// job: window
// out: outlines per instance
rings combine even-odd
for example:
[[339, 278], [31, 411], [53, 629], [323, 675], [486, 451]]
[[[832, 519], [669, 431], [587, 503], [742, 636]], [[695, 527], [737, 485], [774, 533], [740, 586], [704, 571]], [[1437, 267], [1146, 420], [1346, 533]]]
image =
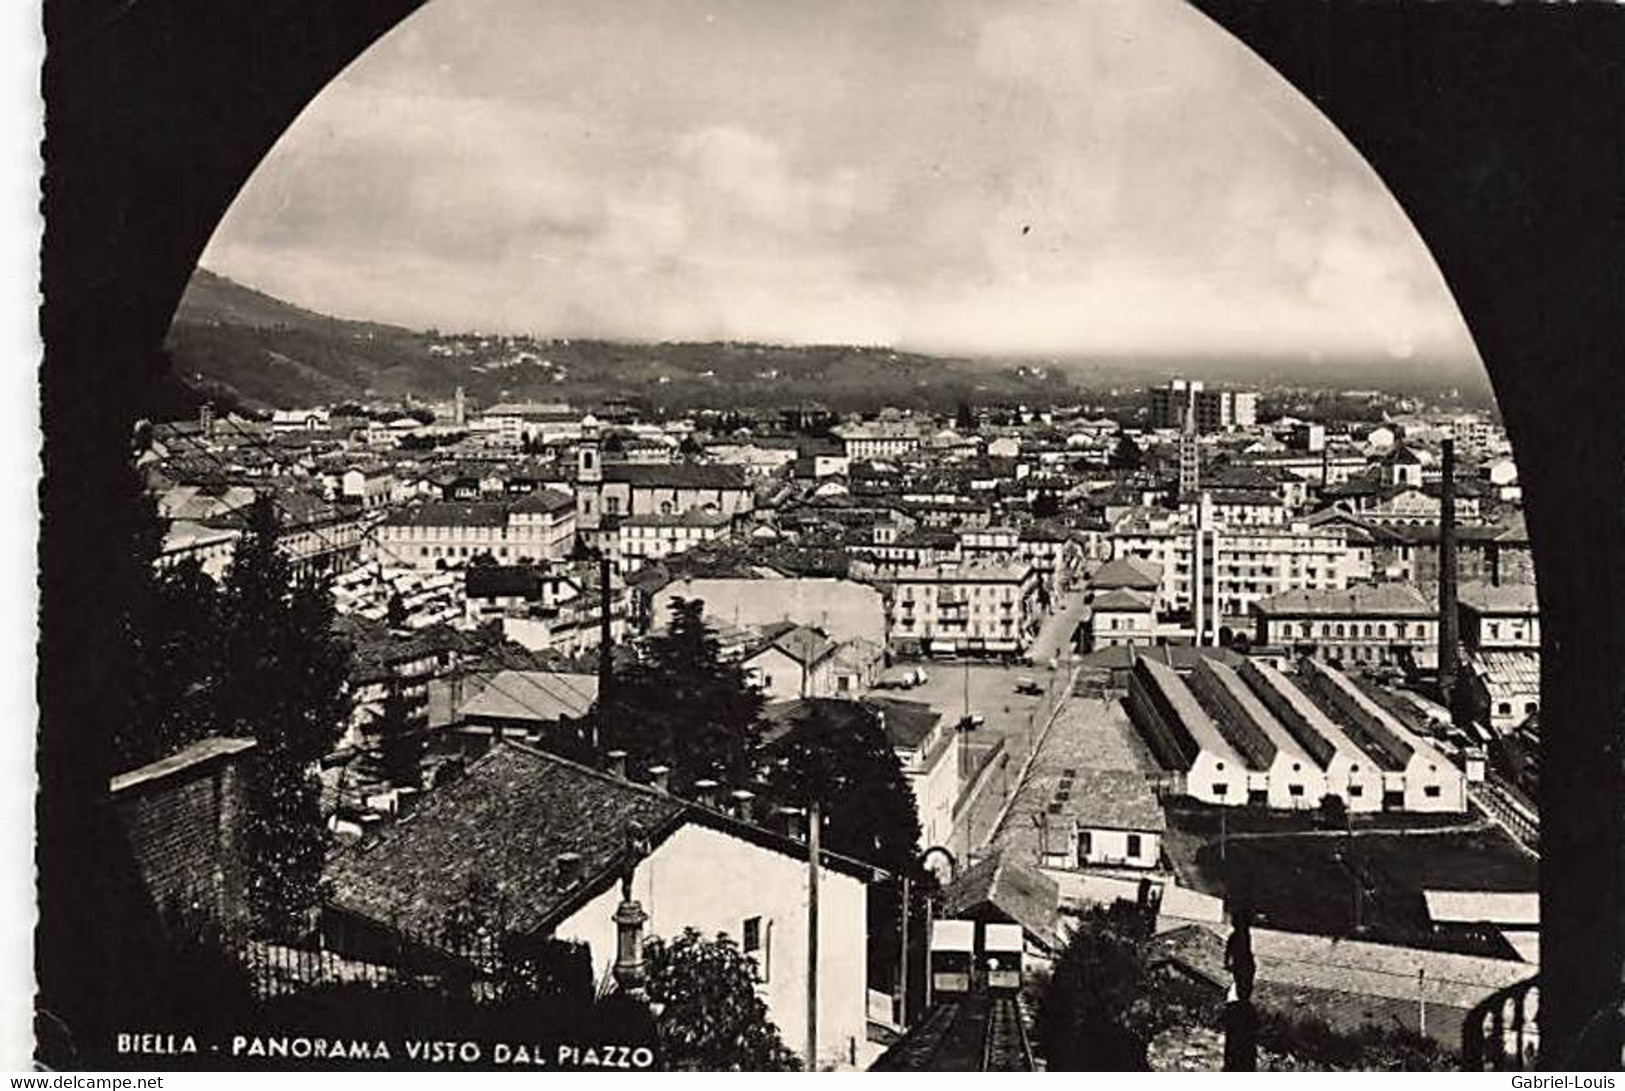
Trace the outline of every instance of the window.
[[1424, 796], [1430, 798], [1438, 798], [1441, 794], [1441, 789], [1439, 785], [1428, 785], [1424, 787]]
[[1502, 702], [1498, 704], [1497, 709], [1498, 714], [1503, 715], [1508, 715], [1512, 714], [1512, 706], [1510, 702]]
[[744, 919], [742, 930], [742, 947], [745, 953], [752, 953], [761, 949], [761, 920], [759, 916]]
[[1223, 783], [1219, 783], [1212, 786], [1213, 795], [1222, 797], [1227, 795], [1228, 785]]
[[1291, 784], [1288, 789], [1289, 795], [1293, 797], [1302, 797], [1304, 794], [1304, 786], [1300, 784]]
[[1348, 789], [1348, 793], [1351, 798], [1357, 798], [1363, 796], [1363, 786], [1355, 784], [1351, 784]]
[[1079, 830], [1077, 837], [1077, 858], [1080, 866], [1087, 863], [1092, 852], [1092, 833], [1088, 830]]
[[1135, 833], [1127, 834], [1127, 853], [1130, 858], [1138, 858], [1142, 852], [1142, 835]]

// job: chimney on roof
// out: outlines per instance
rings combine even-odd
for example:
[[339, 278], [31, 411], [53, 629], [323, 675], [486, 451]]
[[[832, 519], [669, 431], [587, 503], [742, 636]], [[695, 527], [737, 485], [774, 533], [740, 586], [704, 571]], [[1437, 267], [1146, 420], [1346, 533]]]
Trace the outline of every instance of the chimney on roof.
[[557, 854], [555, 861], [555, 874], [558, 885], [562, 888], [568, 889], [580, 882], [583, 874], [583, 858], [579, 853], [571, 852]]
[[670, 766], [662, 765], [656, 765], [648, 768], [649, 786], [663, 793], [669, 793]]
[[693, 782], [693, 795], [696, 802], [705, 807], [713, 808], [717, 805], [718, 782], [708, 778], [703, 778]]
[[626, 779], [627, 773], [627, 752], [620, 749], [609, 750], [605, 755], [606, 761], [606, 771], [618, 779]]
[[737, 789], [729, 793], [729, 802], [728, 811], [734, 818], [747, 823], [754, 821], [755, 813], [755, 794], [747, 789]]
[[795, 841], [805, 841], [807, 831], [804, 816], [805, 812], [801, 808], [782, 806], [773, 811], [774, 829]]
[[1458, 666], [1459, 623], [1457, 599], [1457, 537], [1455, 499], [1455, 460], [1453, 440], [1446, 438], [1441, 443], [1440, 531], [1438, 553], [1439, 580], [1438, 680], [1441, 697], [1445, 707], [1454, 713]]

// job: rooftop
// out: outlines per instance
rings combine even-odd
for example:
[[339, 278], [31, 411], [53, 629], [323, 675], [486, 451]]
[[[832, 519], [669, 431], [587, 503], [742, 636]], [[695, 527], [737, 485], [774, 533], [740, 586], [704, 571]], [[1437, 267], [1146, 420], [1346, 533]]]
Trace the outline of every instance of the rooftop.
[[1092, 587], [1107, 589], [1126, 588], [1140, 590], [1155, 590], [1160, 587], [1162, 576], [1162, 565], [1136, 558], [1118, 558], [1105, 563], [1089, 578]]
[[[451, 783], [425, 793], [413, 814], [384, 829], [376, 838], [340, 851], [329, 863], [325, 877], [333, 884], [329, 904], [341, 911], [414, 935], [431, 936], [440, 932], [448, 912], [465, 901], [471, 880], [478, 876], [494, 879], [509, 908], [508, 927], [517, 934], [544, 932], [612, 886], [629, 863], [628, 842], [632, 834], [654, 847], [684, 824], [700, 824], [769, 850], [806, 860], [805, 845], [669, 795], [504, 739]], [[865, 881], [873, 877], [873, 868], [826, 851], [825, 867]], [[581, 858], [580, 880], [561, 883], [557, 859], [568, 852]]]
[[1538, 614], [1537, 588], [1531, 584], [1510, 584], [1494, 585], [1476, 581], [1461, 585], [1458, 591], [1458, 602], [1482, 614], [1511, 615], [1523, 616]]
[[1088, 828], [1160, 832], [1166, 828], [1165, 815], [1143, 772], [1132, 770], [1082, 768], [1057, 782], [1057, 793], [1066, 792], [1060, 815], [1075, 818], [1080, 825]]
[[390, 511], [383, 521], [385, 525], [400, 526], [480, 526], [501, 527], [506, 525], [509, 509], [507, 504], [494, 502], [429, 502]]
[[986, 857], [958, 876], [943, 891], [942, 914], [947, 917], [971, 916], [987, 908], [1021, 926], [1025, 934], [1050, 950], [1059, 950], [1061, 943], [1058, 927], [1060, 891], [1055, 881], [1040, 871], [1010, 858], [1007, 852], [1000, 850]]
[[1094, 597], [1089, 604], [1094, 612], [1116, 611], [1139, 612], [1152, 612], [1153, 603], [1150, 597], [1124, 588], [1120, 588], [1107, 591]]
[[1429, 603], [1413, 585], [1402, 583], [1383, 583], [1374, 585], [1357, 585], [1344, 590], [1292, 589], [1259, 601], [1254, 608], [1261, 615], [1345, 617], [1434, 617], [1438, 607]]
[[457, 712], [464, 719], [482, 718], [542, 722], [578, 718], [586, 715], [598, 698], [599, 678], [593, 674], [535, 671], [505, 670], [489, 678], [479, 693], [465, 702]]

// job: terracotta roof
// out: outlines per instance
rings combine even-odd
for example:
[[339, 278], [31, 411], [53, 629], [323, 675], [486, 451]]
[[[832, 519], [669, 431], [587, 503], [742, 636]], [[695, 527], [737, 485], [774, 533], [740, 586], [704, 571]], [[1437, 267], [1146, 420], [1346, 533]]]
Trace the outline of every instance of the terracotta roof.
[[408, 507], [394, 509], [384, 519], [385, 525], [408, 526], [483, 526], [500, 527], [506, 525], [508, 512], [507, 504], [492, 502], [429, 502]]
[[1146, 590], [1155, 590], [1161, 585], [1162, 565], [1133, 558], [1119, 558], [1107, 562], [1090, 577], [1090, 583], [1093, 587], [1109, 589], [1124, 588]]
[[[681, 799], [504, 739], [450, 784], [425, 792], [413, 814], [384, 829], [376, 838], [337, 852], [325, 871], [332, 890], [327, 903], [339, 911], [417, 936], [432, 936], [440, 930], [449, 910], [462, 903], [474, 876], [492, 877], [509, 904], [509, 930], [519, 934], [545, 932], [613, 886], [628, 863], [627, 844], [632, 831], [655, 847], [684, 824], [702, 825], [770, 851], [806, 861], [806, 845]], [[826, 850], [822, 855], [825, 868], [867, 882], [876, 876], [873, 867]], [[559, 881], [557, 859], [567, 852], [581, 857], [581, 880], [567, 886]]]
[[458, 711], [462, 719], [472, 720], [481, 718], [539, 722], [579, 718], [586, 715], [598, 698], [599, 678], [592, 674], [506, 670], [494, 676], [480, 693], [464, 703]]
[[863, 700], [864, 705], [875, 711], [883, 714], [883, 725], [894, 749], [917, 749], [930, 734], [941, 719], [941, 715], [928, 703], [895, 698], [870, 697]]
[[[681, 819], [685, 809], [683, 802], [503, 740], [453, 783], [424, 794], [416, 811], [370, 840], [338, 854], [327, 869], [332, 905], [369, 920], [421, 934], [435, 934], [477, 876], [493, 878], [509, 903], [514, 932], [535, 932], [565, 914], [582, 887], [620, 867], [630, 828], [650, 836]], [[582, 881], [568, 887], [559, 882], [557, 858], [567, 852], [582, 858]]]
[[1258, 614], [1269, 615], [1343, 617], [1431, 617], [1437, 614], [1437, 606], [1428, 602], [1415, 587], [1404, 583], [1384, 583], [1373, 585], [1356, 585], [1343, 590], [1292, 589], [1269, 597], [1258, 602], [1255, 607]]
[[603, 475], [606, 481], [625, 483], [637, 488], [688, 488], [738, 490], [748, 489], [749, 485], [743, 468], [737, 465], [717, 464], [674, 463], [661, 465], [613, 464], [604, 466]]
[[807, 626], [790, 623], [788, 628], [778, 628], [782, 623], [775, 623], [774, 628], [767, 631], [767, 642], [754, 655], [771, 648], [777, 649], [798, 663], [809, 667], [821, 661], [835, 651], [837, 646], [820, 632]]
[[[1057, 782], [1057, 792], [1067, 792], [1060, 814], [1075, 819], [1082, 826], [1099, 829], [1160, 832], [1166, 828], [1165, 815], [1143, 773], [1135, 770], [1084, 769]], [[1063, 787], [1069, 779], [1071, 787]]]
[[573, 507], [575, 502], [572, 496], [562, 491], [544, 487], [536, 489], [520, 500], [512, 505], [511, 510], [517, 513], [551, 513]]
[[1149, 597], [1124, 588], [1116, 588], [1095, 596], [1090, 603], [1090, 607], [1093, 612], [1112, 611], [1152, 612], [1153, 602]]
[[1537, 588], [1531, 584], [1517, 584], [1495, 585], [1475, 581], [1461, 585], [1458, 592], [1458, 602], [1482, 614], [1495, 614], [1530, 615], [1538, 613]]
[[989, 907], [1019, 926], [1028, 937], [1050, 951], [1059, 951], [1061, 943], [1058, 927], [1060, 893], [1055, 881], [1040, 871], [1010, 858], [1001, 850], [979, 862], [954, 879], [943, 891], [942, 916], [947, 917], [972, 916]]

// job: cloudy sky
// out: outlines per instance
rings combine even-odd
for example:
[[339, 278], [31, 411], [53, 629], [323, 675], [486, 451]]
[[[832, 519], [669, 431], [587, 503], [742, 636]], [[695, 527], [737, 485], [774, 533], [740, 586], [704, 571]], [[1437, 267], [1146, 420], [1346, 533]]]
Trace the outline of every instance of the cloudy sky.
[[315, 100], [260, 167], [209, 244], [205, 266], [316, 310], [425, 327], [522, 330], [547, 335], [885, 344], [929, 351], [1095, 355], [1208, 354], [1467, 362], [1477, 358], [1437, 269], [1395, 202], [1337, 132], [1269, 68], [1179, 0], [451, 0], [435, 0], [371, 49]]

